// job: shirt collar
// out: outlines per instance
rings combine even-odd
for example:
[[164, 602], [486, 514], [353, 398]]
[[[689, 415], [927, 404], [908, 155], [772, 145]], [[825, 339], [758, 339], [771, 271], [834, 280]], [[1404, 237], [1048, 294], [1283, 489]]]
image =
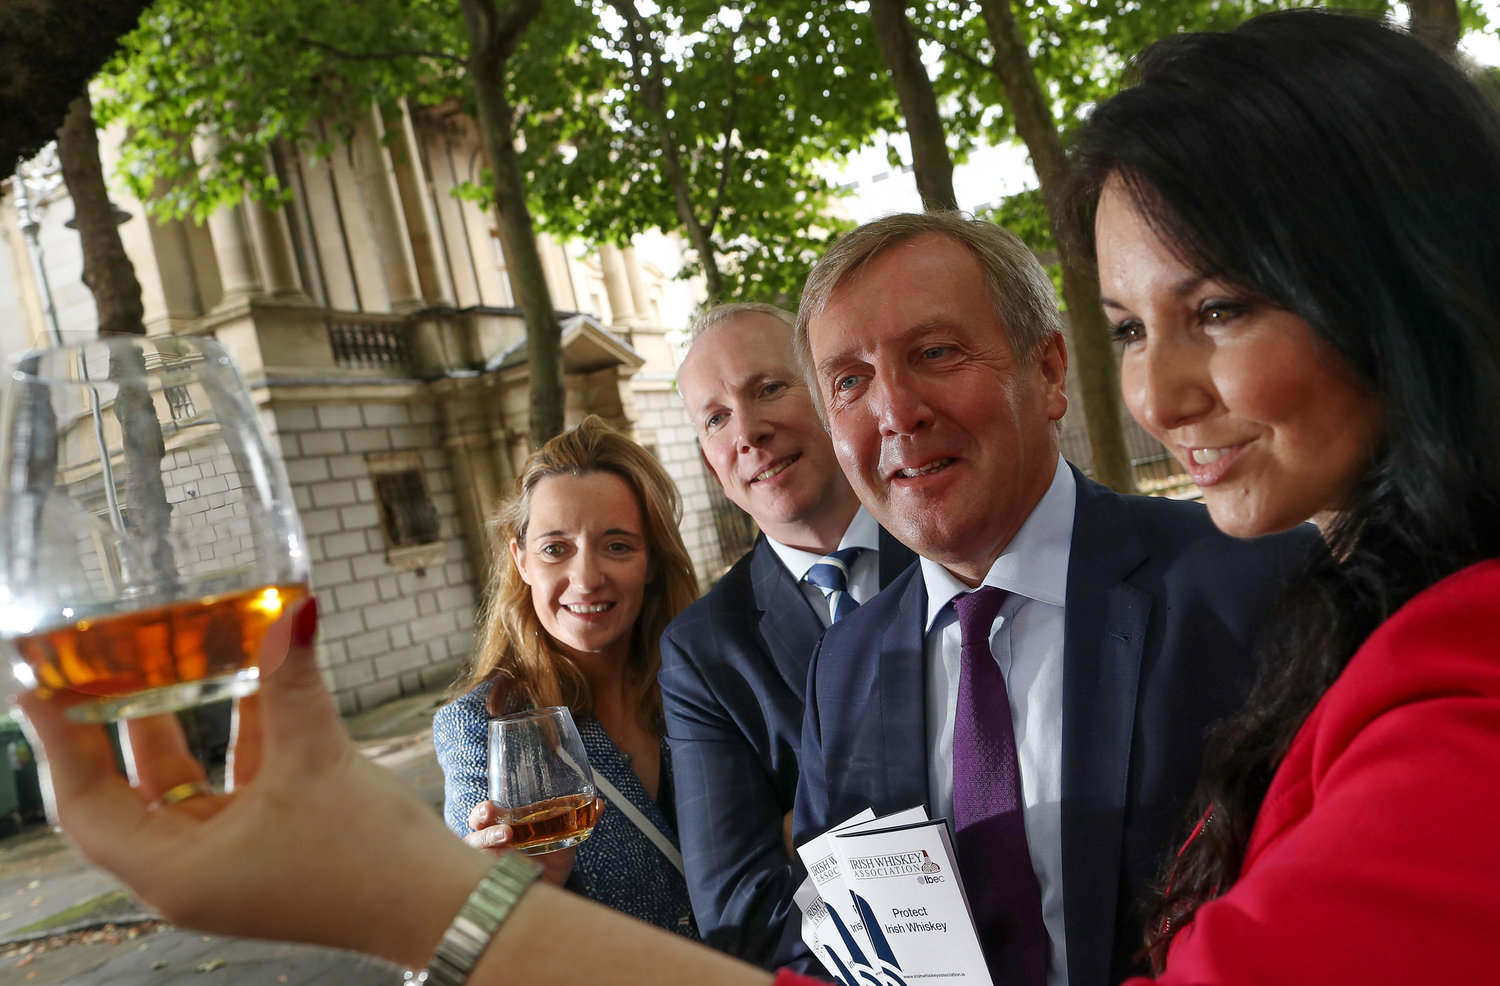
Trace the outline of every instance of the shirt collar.
[[[857, 547], [879, 552], [879, 526], [862, 506], [857, 509], [837, 548]], [[824, 557], [822, 554], [806, 551], [786, 545], [767, 535], [767, 542], [795, 580], [800, 582], [810, 568]]]
[[[1073, 475], [1060, 454], [1054, 476], [1046, 492], [986, 574], [982, 584], [1000, 588], [1025, 597], [1058, 606], [1065, 605], [1068, 568], [1077, 491]], [[970, 588], [936, 562], [920, 556], [919, 561], [927, 598], [926, 631], [930, 631], [944, 608], [956, 597]]]

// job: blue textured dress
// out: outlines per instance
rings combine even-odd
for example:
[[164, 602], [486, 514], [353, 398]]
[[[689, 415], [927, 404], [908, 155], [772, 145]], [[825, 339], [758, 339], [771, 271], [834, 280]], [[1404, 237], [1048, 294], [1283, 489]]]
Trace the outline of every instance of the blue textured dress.
[[[696, 940], [698, 936], [684, 878], [645, 835], [606, 799], [605, 808], [590, 837], [578, 846], [574, 866], [565, 886], [570, 890], [636, 918]], [[466, 820], [474, 806], [488, 797], [487, 741], [489, 713], [485, 702], [491, 685], [485, 684], [437, 710], [433, 726], [436, 755], [445, 777], [444, 815], [447, 826], [461, 836], [470, 833]], [[593, 772], [603, 775], [677, 846], [670, 754], [665, 740], [661, 741], [660, 799], [652, 800], [627, 760], [594, 717], [579, 717], [576, 722]]]

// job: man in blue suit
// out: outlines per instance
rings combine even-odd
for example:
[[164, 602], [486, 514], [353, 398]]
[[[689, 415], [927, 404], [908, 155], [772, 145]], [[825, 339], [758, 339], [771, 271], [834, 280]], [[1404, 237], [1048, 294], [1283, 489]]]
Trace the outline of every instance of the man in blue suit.
[[731, 303], [701, 315], [678, 377], [679, 389], [697, 431], [702, 455], [729, 499], [747, 511], [762, 529], [755, 545], [706, 595], [674, 620], [663, 635], [660, 683], [674, 770], [678, 826], [689, 890], [700, 932], [707, 943], [760, 965], [771, 961], [796, 887], [787, 843], [796, 782], [808, 659], [826, 625], [872, 596], [913, 560], [912, 553], [884, 533], [860, 507], [838, 467], [794, 359], [791, 314], [766, 305]]
[[[920, 563], [824, 636], [810, 668], [795, 819], [797, 845], [867, 806], [882, 814], [920, 804], [953, 822], [959, 863], [994, 980], [1005, 986], [1105, 986], [1141, 969], [1142, 924], [1135, 905], [1169, 853], [1195, 780], [1205, 729], [1241, 703], [1253, 675], [1250, 644], [1287, 578], [1317, 540], [1311, 530], [1245, 543], [1220, 535], [1197, 504], [1119, 495], [1087, 479], [1060, 457], [1056, 423], [1066, 411], [1066, 354], [1052, 284], [1029, 250], [1003, 229], [950, 214], [892, 216], [861, 227], [835, 245], [810, 275], [798, 317], [796, 345], [843, 470], [869, 513], [920, 555]], [[1254, 443], [1275, 438], [1244, 422], [1229, 422], [1208, 395], [1196, 408], [1204, 450], [1249, 441], [1234, 468], [1256, 469]], [[779, 957], [811, 970], [793, 928]], [[1185, 310], [1197, 312], [1205, 286], [1185, 286]]]

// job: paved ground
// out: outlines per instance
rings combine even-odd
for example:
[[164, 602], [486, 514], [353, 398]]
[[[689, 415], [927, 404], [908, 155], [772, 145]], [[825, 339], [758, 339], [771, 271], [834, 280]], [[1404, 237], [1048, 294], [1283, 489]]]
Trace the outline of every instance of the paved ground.
[[[58, 834], [38, 823], [0, 841], [0, 983], [93, 986], [210, 986], [263, 984], [297, 986], [389, 986], [400, 981], [399, 970], [380, 962], [332, 950], [209, 936], [179, 930], [154, 919], [114, 879], [81, 859]], [[442, 702], [440, 694], [406, 697], [346, 721], [367, 755], [408, 779], [438, 811], [442, 801], [442, 778], [433, 756], [430, 728], [432, 711]]]

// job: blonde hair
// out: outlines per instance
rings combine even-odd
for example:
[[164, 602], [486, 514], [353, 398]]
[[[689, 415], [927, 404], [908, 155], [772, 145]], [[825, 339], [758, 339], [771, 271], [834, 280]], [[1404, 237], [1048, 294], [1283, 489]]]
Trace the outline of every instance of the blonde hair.
[[[805, 285], [794, 327], [794, 347], [804, 375], [815, 398], [819, 394], [807, 329], [811, 320], [823, 312], [834, 292], [880, 254], [919, 235], [934, 233], [949, 238], [969, 250], [981, 267], [998, 319], [1005, 328], [1012, 349], [1019, 360], [1029, 364], [1049, 341], [1061, 334], [1063, 324], [1054, 287], [1045, 269], [1026, 245], [1005, 228], [952, 211], [894, 214], [860, 226], [837, 241], [813, 268]], [[821, 419], [824, 413], [820, 397], [813, 402]]]
[[669, 621], [697, 597], [697, 584], [693, 565], [679, 534], [681, 507], [674, 483], [651, 453], [592, 414], [573, 429], [552, 439], [528, 457], [512, 497], [500, 507], [490, 524], [493, 564], [474, 661], [460, 687], [463, 692], [492, 681], [488, 704], [495, 715], [523, 703], [533, 706], [566, 705], [579, 717], [593, 714], [594, 699], [581, 669], [544, 630], [533, 606], [531, 594], [508, 549], [511, 541], [525, 542], [533, 494], [541, 481], [552, 476], [609, 473], [623, 480], [635, 495], [643, 517], [649, 564], [642, 609], [632, 630], [626, 670], [627, 685], [637, 696], [637, 715], [642, 726], [659, 735], [661, 728], [661, 702], [656, 680], [660, 662], [659, 639]]

